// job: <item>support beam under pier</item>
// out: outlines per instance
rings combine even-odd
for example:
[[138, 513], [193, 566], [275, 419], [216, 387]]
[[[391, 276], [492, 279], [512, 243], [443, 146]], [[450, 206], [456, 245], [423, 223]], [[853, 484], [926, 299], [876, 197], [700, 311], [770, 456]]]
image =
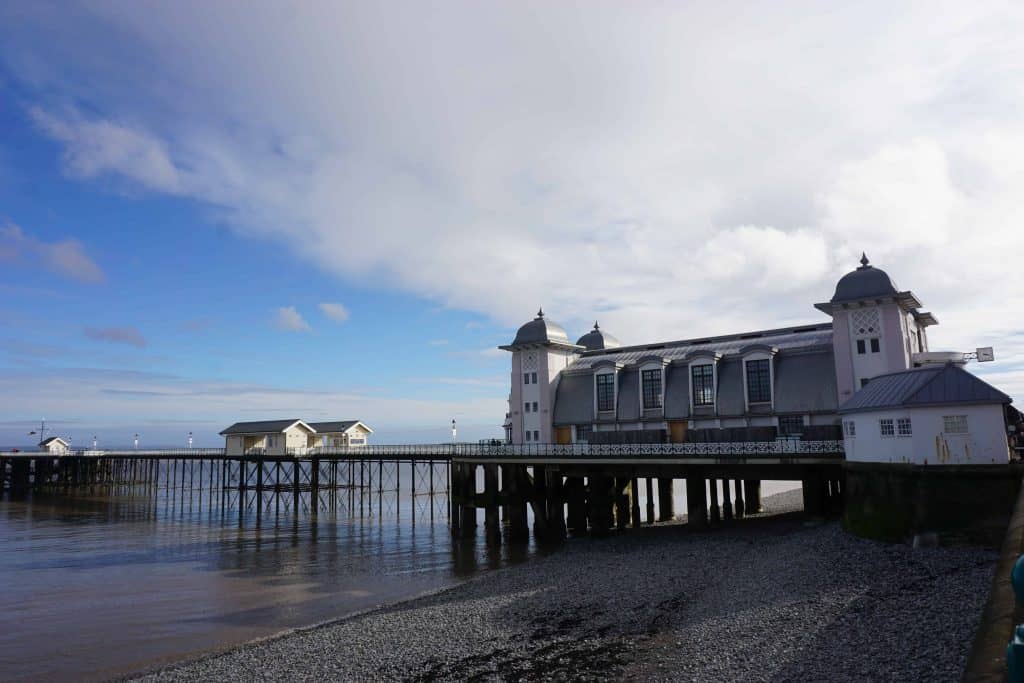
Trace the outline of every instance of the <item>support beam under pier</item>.
[[705, 478], [700, 477], [686, 477], [687, 517], [688, 524], [692, 529], [699, 530], [708, 528], [708, 513]]

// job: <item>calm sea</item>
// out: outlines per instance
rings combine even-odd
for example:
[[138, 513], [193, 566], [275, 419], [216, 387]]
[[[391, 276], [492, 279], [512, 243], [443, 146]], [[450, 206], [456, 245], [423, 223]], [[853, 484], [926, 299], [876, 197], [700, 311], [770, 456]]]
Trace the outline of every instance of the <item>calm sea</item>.
[[[448, 529], [448, 497], [342, 490], [330, 500], [323, 494], [314, 514], [306, 495], [297, 514], [287, 498], [265, 497], [259, 511], [253, 501], [239, 507], [238, 499], [193, 486], [181, 486], [177, 474], [155, 489], [98, 490], [73, 496], [35, 495], [27, 500], [0, 499], [0, 677], [4, 680], [99, 680], [219, 649], [288, 629], [331, 619], [454, 584], [481, 571], [527, 560], [541, 551], [533, 545], [490, 547], [481, 541], [453, 541]], [[764, 482], [764, 496], [800, 485], [788, 482]], [[685, 511], [683, 481], [675, 482], [676, 511]], [[437, 467], [438, 490], [442, 488], [444, 467]], [[401, 481], [410, 482], [411, 472], [405, 466]]]
[[305, 500], [297, 515], [286, 498], [280, 506], [267, 496], [260, 514], [253, 503], [239, 511], [237, 502], [203, 490], [105, 491], [71, 497], [37, 495], [26, 501], [0, 500], [0, 677], [4, 680], [95, 680], [109, 677], [340, 616], [451, 585], [482, 570], [521, 561], [536, 553], [534, 546], [490, 548], [481, 542], [452, 541], [448, 527], [447, 497], [340, 492], [333, 505], [321, 504], [314, 515]]

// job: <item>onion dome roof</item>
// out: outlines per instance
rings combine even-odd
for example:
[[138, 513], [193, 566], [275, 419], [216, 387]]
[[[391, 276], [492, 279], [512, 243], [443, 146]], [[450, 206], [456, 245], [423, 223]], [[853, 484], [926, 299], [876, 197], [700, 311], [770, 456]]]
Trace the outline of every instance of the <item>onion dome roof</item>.
[[866, 256], [862, 253], [861, 266], [842, 277], [837, 284], [831, 303], [869, 299], [898, 294], [898, 289], [885, 271], [871, 266]]
[[595, 320], [594, 328], [579, 339], [576, 344], [584, 347], [589, 351], [621, 347], [621, 343], [614, 337], [601, 329]]
[[519, 328], [512, 345], [554, 343], [570, 345], [565, 329], [557, 323], [545, 317], [541, 308], [538, 312], [537, 317], [523, 325]]

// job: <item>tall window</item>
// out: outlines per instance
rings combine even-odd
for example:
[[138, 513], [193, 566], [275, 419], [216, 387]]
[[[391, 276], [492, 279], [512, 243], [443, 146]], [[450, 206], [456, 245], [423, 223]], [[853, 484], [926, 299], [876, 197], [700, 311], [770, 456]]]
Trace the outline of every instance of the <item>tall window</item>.
[[870, 338], [870, 343], [871, 353], [878, 353], [880, 350], [880, 343], [878, 338]]
[[538, 412], [538, 402], [532, 402], [532, 408], [531, 408], [534, 413]]
[[956, 415], [954, 416], [943, 416], [944, 432], [953, 434], [962, 433], [968, 433], [967, 415]]
[[615, 394], [614, 383], [614, 373], [605, 373], [596, 376], [597, 395], [598, 411], [613, 411]]
[[714, 404], [714, 376], [713, 365], [710, 364], [694, 365], [691, 370], [692, 376], [693, 398], [693, 402], [695, 406], [705, 406]]
[[662, 386], [662, 371], [659, 369], [642, 370], [643, 406], [645, 410], [661, 408], [662, 404], [662, 398], [661, 394]]
[[523, 373], [524, 383], [524, 385], [528, 385], [530, 382], [530, 374], [528, 373]]
[[532, 384], [537, 384], [538, 382], [538, 376], [536, 372], [532, 372], [531, 374], [531, 378]]
[[804, 425], [802, 416], [779, 416], [779, 431], [782, 436], [802, 436]]
[[866, 347], [864, 338], [856, 340], [857, 353], [861, 355], [866, 354]]
[[524, 402], [524, 413], [526, 413], [530, 412], [530, 402]]
[[749, 403], [767, 402], [771, 402], [771, 386], [769, 360], [767, 359], [746, 361], [747, 389], [747, 395]]
[[588, 442], [590, 438], [591, 430], [591, 425], [587, 424], [576, 425], [576, 442]]
[[880, 419], [879, 423], [880, 425], [880, 435], [883, 437], [891, 437], [895, 435], [894, 421], [891, 419]]
[[845, 435], [852, 438], [856, 436], [856, 423], [853, 421], [844, 421], [843, 423]]

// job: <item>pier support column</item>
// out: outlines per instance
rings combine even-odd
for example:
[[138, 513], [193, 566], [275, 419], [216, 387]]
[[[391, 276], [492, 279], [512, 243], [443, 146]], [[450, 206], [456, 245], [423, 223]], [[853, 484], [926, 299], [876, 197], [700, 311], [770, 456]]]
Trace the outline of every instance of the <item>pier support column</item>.
[[712, 524], [718, 524], [721, 520], [721, 514], [719, 504], [718, 483], [718, 479], [710, 478], [708, 482], [710, 494], [710, 520]]
[[563, 482], [562, 472], [549, 467], [546, 472], [546, 488], [547, 492], [546, 507], [548, 526], [548, 542], [559, 543], [566, 539], [566, 529]]
[[450, 526], [453, 536], [458, 536], [461, 530], [460, 504], [459, 503], [462, 493], [462, 463], [450, 463], [449, 468], [449, 514]]
[[615, 529], [622, 530], [626, 528], [629, 516], [629, 502], [626, 490], [629, 480], [621, 477], [617, 477], [613, 479], [613, 486], [615, 517]]
[[674, 520], [673, 478], [658, 478], [658, 485], [659, 509], [659, 521], [665, 522]]
[[529, 540], [529, 534], [527, 510], [528, 480], [525, 466], [511, 464], [508, 468], [509, 475], [506, 492], [509, 528], [508, 533], [509, 542], [524, 542]]
[[568, 518], [567, 522], [568, 530], [577, 535], [586, 533], [587, 527], [587, 511], [586, 488], [582, 477], [571, 477], [566, 479], [565, 490], [565, 495], [568, 505]]
[[588, 516], [590, 520], [591, 534], [597, 537], [606, 536], [611, 528], [612, 516], [611, 483], [608, 477], [601, 475], [588, 476]]
[[489, 464], [483, 466], [484, 476], [485, 535], [488, 543], [500, 543], [501, 538], [498, 499], [498, 474], [497, 465]]
[[20, 458], [10, 460], [11, 467], [10, 478], [10, 493], [12, 497], [21, 497], [27, 495], [30, 487], [30, 464], [29, 460]]
[[722, 503], [723, 521], [730, 521], [734, 519], [734, 514], [729, 483], [730, 479], [722, 479]]
[[646, 494], [646, 519], [647, 523], [652, 524], [656, 521], [655, 513], [654, 490], [653, 480], [650, 478], [646, 478], [645, 482], [646, 482], [645, 490]]
[[547, 467], [536, 465], [533, 468], [533, 490], [534, 534], [535, 538], [547, 543], [549, 530], [547, 514]]
[[738, 479], [733, 481], [733, 485], [735, 498], [735, 513], [736, 519], [742, 519], [745, 514], [745, 506], [742, 487], [742, 481]]
[[804, 511], [807, 516], [818, 518], [823, 517], [825, 512], [827, 491], [827, 485], [821, 477], [813, 475], [803, 477], [802, 484], [802, 490], [804, 507]]
[[641, 514], [639, 496], [639, 479], [635, 476], [630, 479], [629, 486], [630, 507], [631, 519], [631, 527], [636, 528], [641, 527]]
[[461, 535], [462, 538], [475, 538], [477, 526], [476, 503], [476, 465], [464, 462], [461, 466], [463, 471], [459, 510]]
[[746, 514], [756, 514], [763, 511], [761, 500], [761, 480], [744, 480], [743, 484], [745, 501], [745, 510]]
[[686, 480], [687, 512], [688, 524], [692, 529], [700, 530], [708, 528], [708, 513], [706, 491], [706, 481], [701, 477], [688, 476]]

